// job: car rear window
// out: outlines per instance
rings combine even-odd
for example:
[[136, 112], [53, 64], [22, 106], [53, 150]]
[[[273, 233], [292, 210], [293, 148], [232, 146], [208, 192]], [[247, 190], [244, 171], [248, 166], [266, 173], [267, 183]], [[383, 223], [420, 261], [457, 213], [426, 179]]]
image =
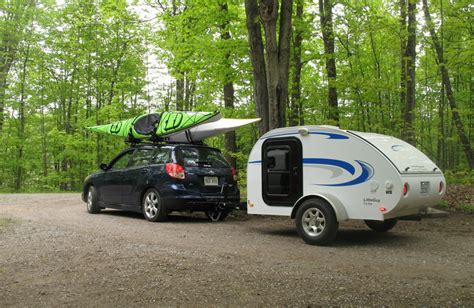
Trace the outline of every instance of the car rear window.
[[217, 149], [205, 148], [181, 147], [176, 149], [176, 156], [178, 163], [184, 166], [193, 167], [199, 167], [222, 168], [229, 168], [229, 165], [223, 156]]
[[164, 147], [156, 148], [153, 154], [152, 161], [152, 163], [157, 164], [163, 164], [171, 162], [170, 158], [170, 154], [172, 150], [172, 148], [170, 147], [162, 146]]

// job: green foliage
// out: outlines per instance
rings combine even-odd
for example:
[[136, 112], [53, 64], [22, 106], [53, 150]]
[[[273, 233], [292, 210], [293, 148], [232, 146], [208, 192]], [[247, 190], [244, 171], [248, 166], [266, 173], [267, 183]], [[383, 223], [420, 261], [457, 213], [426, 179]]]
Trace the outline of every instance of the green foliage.
[[466, 169], [463, 169], [459, 170], [445, 170], [444, 175], [448, 184], [470, 184], [474, 183], [474, 171], [472, 170]]
[[[0, 126], [0, 191], [45, 191], [80, 190], [84, 178], [102, 162], [107, 162], [125, 146], [122, 141], [112, 136], [102, 136], [82, 130], [86, 126], [108, 123], [155, 110], [176, 109], [178, 89], [174, 81], [156, 93], [149, 93], [148, 70], [158, 64], [147, 61], [152, 52], [175, 79], [183, 82], [184, 109], [209, 111], [220, 109], [226, 117], [246, 118], [255, 116], [252, 75], [243, 1], [175, 0], [137, 2], [121, 0], [95, 1], [91, 0], [67, 1], [60, 7], [50, 0], [38, 1], [19, 0], [1, 2], [0, 8], [0, 103], [4, 120]], [[400, 31], [398, 6], [395, 2], [342, 0], [336, 2], [333, 12], [340, 122], [342, 128], [400, 136], [403, 108], [400, 104], [400, 38], [407, 34]], [[440, 79], [436, 58], [422, 20], [418, 20], [415, 123], [417, 146], [436, 162], [445, 173], [448, 183], [474, 183], [474, 174], [468, 168]], [[471, 142], [474, 134], [473, 79], [472, 3], [468, 0], [448, 1], [430, 1], [430, 7], [445, 53], [460, 114]], [[321, 38], [317, 2], [304, 1], [303, 18], [294, 18], [293, 30], [302, 30], [302, 64], [301, 81], [302, 121], [306, 124], [328, 124], [327, 86], [323, 42]], [[258, 130], [251, 125], [237, 130], [237, 152], [231, 154], [237, 161], [241, 189], [245, 193], [246, 165], [247, 157], [258, 136]], [[235, 109], [224, 109], [223, 85], [231, 81], [235, 89]], [[156, 16], [149, 19], [138, 13], [144, 6], [155, 9]], [[224, 149], [224, 137], [220, 136], [207, 141], [211, 145]], [[8, 55], [14, 57], [10, 70], [4, 70], [2, 66]], [[15, 53], [6, 52], [15, 45]], [[227, 10], [221, 8], [226, 2]]]

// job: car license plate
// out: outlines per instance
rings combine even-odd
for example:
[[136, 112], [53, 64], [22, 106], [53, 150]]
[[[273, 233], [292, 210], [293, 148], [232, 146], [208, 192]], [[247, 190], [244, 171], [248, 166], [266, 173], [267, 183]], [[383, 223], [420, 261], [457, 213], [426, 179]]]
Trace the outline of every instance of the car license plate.
[[204, 182], [205, 186], [218, 186], [218, 177], [213, 177], [205, 176], [204, 178]]
[[430, 182], [428, 181], [422, 181], [424, 182], [420, 182], [420, 193], [423, 194], [428, 194], [429, 192], [430, 186]]

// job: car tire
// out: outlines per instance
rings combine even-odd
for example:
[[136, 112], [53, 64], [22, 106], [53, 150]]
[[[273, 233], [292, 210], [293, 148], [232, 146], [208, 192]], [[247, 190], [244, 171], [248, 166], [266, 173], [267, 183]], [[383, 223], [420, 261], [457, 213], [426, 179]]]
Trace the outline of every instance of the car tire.
[[208, 219], [212, 222], [216, 222], [225, 220], [229, 213], [230, 212], [226, 210], [216, 209], [212, 209], [205, 212]]
[[298, 233], [303, 240], [308, 244], [321, 246], [330, 245], [334, 240], [336, 236], [338, 228], [338, 222], [332, 207], [326, 202], [320, 199], [310, 199], [303, 202], [303, 204], [297, 209], [295, 222]]
[[392, 229], [397, 223], [397, 219], [389, 219], [387, 220], [382, 221], [370, 220], [365, 220], [366, 225], [372, 230], [378, 232], [386, 232]]
[[157, 222], [166, 220], [168, 213], [160, 196], [160, 195], [156, 189], [151, 188], [147, 190], [143, 196], [142, 203], [142, 212], [146, 220], [153, 222]]
[[100, 213], [100, 212], [102, 208], [99, 206], [98, 197], [95, 189], [94, 186], [89, 186], [87, 190], [86, 206], [87, 212], [91, 214], [95, 214]]

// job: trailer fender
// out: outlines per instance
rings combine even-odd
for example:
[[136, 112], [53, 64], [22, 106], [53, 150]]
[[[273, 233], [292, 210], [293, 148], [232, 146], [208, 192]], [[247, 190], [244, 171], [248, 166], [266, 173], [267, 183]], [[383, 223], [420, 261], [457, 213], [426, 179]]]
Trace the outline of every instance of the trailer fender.
[[325, 196], [318, 194], [310, 194], [312, 195], [308, 195], [301, 197], [296, 201], [291, 213], [291, 219], [295, 218], [296, 214], [296, 213], [303, 202], [309, 199], [314, 198], [320, 199], [323, 200], [329, 204], [333, 209], [337, 219], [337, 221], [343, 221], [348, 219], [348, 216], [346, 211], [344, 207], [340, 201], [336, 198], [332, 196]]

